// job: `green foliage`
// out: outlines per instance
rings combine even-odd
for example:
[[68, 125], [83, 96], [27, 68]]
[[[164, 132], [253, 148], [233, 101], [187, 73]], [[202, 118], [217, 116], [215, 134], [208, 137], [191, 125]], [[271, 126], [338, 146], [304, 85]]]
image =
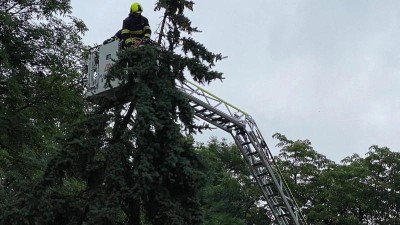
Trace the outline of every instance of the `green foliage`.
[[[256, 225], [270, 222], [260, 192], [236, 146], [214, 140], [195, 149], [190, 135], [202, 128], [194, 125], [192, 108], [175, 87], [175, 82], [183, 81], [187, 72], [198, 82], [203, 83], [222, 78], [222, 74], [211, 69], [222, 56], [210, 52], [190, 36], [198, 30], [184, 14], [185, 9], [193, 10], [193, 1], [162, 0], [156, 1], [156, 10], [165, 10], [160, 39], [163, 48], [149, 46], [121, 51], [118, 55], [119, 59], [111, 69], [109, 79], [123, 80], [123, 85], [97, 104], [84, 103], [82, 96], [83, 88], [82, 78], [85, 48], [79, 39], [86, 28], [83, 22], [71, 16], [70, 1], [66, 0], [0, 0], [0, 212], [0, 224], [85, 224], [174, 225], [219, 224]], [[336, 164], [315, 151], [308, 140], [293, 141], [280, 134], [275, 134], [280, 152], [276, 160], [292, 191], [311, 224], [400, 224], [399, 210], [400, 200], [400, 154], [385, 147], [372, 146], [365, 158], [355, 155], [345, 158], [341, 164]]]
[[[36, 195], [30, 192], [39, 183], [44, 173], [48, 159], [57, 152], [60, 147], [58, 138], [65, 134], [70, 123], [83, 114], [83, 102], [81, 97], [82, 87], [80, 80], [83, 59], [81, 53], [83, 47], [80, 41], [80, 36], [86, 28], [81, 21], [69, 16], [70, 9], [69, 1], [29, 1], [1, 0], [0, 5], [0, 169], [0, 210], [0, 224], [25, 224], [32, 223], [30, 216], [36, 212], [29, 207], [42, 207], [43, 211], [47, 202], [40, 202]], [[60, 19], [60, 15], [68, 16], [72, 22], [67, 23]]]
[[386, 147], [379, 147], [374, 145], [371, 146], [364, 163], [369, 172], [369, 175], [366, 179], [371, 188], [371, 194], [368, 199], [375, 206], [369, 208], [373, 215], [367, 217], [368, 219], [373, 218], [373, 221], [388, 224], [397, 224], [400, 222], [400, 218], [398, 214], [400, 204], [400, 172], [400, 153], [390, 151], [390, 149]]
[[399, 155], [397, 152], [392, 152], [387, 148], [380, 148], [377, 146], [372, 146], [366, 158], [362, 158], [356, 154], [345, 158], [341, 164], [334, 163], [312, 149], [311, 143], [307, 140], [304, 141], [300, 140], [296, 141], [288, 140], [284, 135], [276, 134], [273, 136], [280, 141], [277, 146], [281, 148], [281, 152], [277, 159], [293, 193], [298, 200], [311, 225], [312, 224], [396, 224], [399, 222], [398, 209], [400, 194], [398, 183]]
[[288, 139], [282, 134], [277, 133], [272, 136], [280, 142], [276, 146], [281, 148], [280, 153], [276, 158], [277, 163], [282, 167], [283, 176], [284, 175], [289, 187], [298, 203], [306, 209], [310, 206], [315, 199], [319, 192], [317, 186], [315, 185], [315, 181], [322, 172], [332, 167], [334, 163], [326, 158], [326, 157], [318, 153], [313, 149], [309, 140], [301, 140], [293, 141]]
[[239, 150], [235, 145], [227, 144], [224, 140], [220, 141], [213, 139], [205, 146], [199, 146], [198, 151], [205, 166], [208, 179], [207, 184], [202, 190], [202, 194], [204, 201], [203, 207], [205, 211], [205, 224], [209, 225], [226, 224], [265, 224], [268, 220], [265, 207], [262, 201], [260, 189], [257, 185], [255, 180], [251, 177], [249, 169], [241, 155]]
[[[192, 146], [192, 142], [187, 140], [181, 133], [181, 125], [192, 133], [194, 127], [191, 109], [187, 102], [175, 87], [176, 74], [172, 71], [167, 58], [169, 54], [161, 54], [153, 47], [144, 47], [137, 49], [128, 49], [119, 53], [119, 61], [111, 68], [110, 73], [121, 79], [125, 80], [126, 84], [116, 94], [118, 99], [129, 99], [129, 103], [125, 109], [127, 113], [123, 117], [119, 114], [122, 109], [116, 111], [111, 140], [107, 148], [113, 149], [110, 153], [114, 154], [117, 150], [124, 153], [122, 158], [116, 159], [113, 155], [113, 167], [109, 175], [105, 174], [105, 183], [111, 182], [109, 186], [122, 192], [118, 200], [124, 202], [128, 209], [124, 210], [131, 223], [147, 222], [151, 224], [200, 224], [202, 220], [198, 191], [204, 179], [201, 162], [199, 162]], [[131, 140], [134, 144], [130, 147], [127, 143], [120, 145], [126, 140]], [[136, 210], [136, 217], [126, 212], [131, 210]], [[124, 171], [125, 177], [116, 175]], [[140, 215], [144, 215], [143, 221], [138, 220]], [[118, 165], [114, 164], [121, 161], [125, 161]], [[122, 190], [130, 190], [124, 194]], [[106, 165], [106, 170], [110, 165]]]
[[[200, 32], [196, 27], [192, 27], [191, 22], [184, 14], [185, 10], [193, 10], [194, 2], [185, 0], [157, 0], [155, 10], [164, 10], [164, 18], [161, 25], [159, 40], [159, 44], [163, 43], [169, 55], [169, 65], [173, 66], [173, 71], [180, 79], [178, 80], [183, 80], [183, 74], [186, 68], [194, 80], [200, 82], [200, 83], [209, 82], [215, 79], [222, 79], [222, 73], [210, 69], [215, 66], [215, 62], [223, 59], [222, 55], [213, 53], [206, 49], [204, 45], [194, 40], [191, 36], [193, 33]], [[177, 50], [182, 51], [184, 55], [176, 54]]]
[[[182, 32], [191, 32], [197, 30], [190, 27], [190, 20], [183, 15], [183, 9], [189, 6], [184, 2], [162, 2], [159, 8], [168, 8], [165, 18], [169, 25], [164, 39], [170, 45], [162, 49], [146, 46], [136, 49], [129, 49], [122, 51], [118, 54], [119, 59], [110, 70], [109, 81], [116, 78], [123, 81], [123, 86], [113, 94], [117, 97], [112, 101], [104, 100], [97, 110], [96, 114], [110, 115], [110, 122], [113, 126], [110, 132], [106, 135], [110, 141], [105, 141], [101, 147], [97, 147], [87, 160], [96, 162], [96, 151], [104, 151], [104, 165], [100, 170], [98, 179], [103, 181], [93, 187], [97, 193], [103, 193], [99, 196], [115, 196], [114, 210], [122, 212], [122, 218], [129, 224], [201, 224], [203, 219], [200, 207], [199, 190], [204, 182], [203, 165], [198, 159], [191, 142], [182, 134], [182, 130], [186, 130], [190, 134], [201, 128], [194, 125], [192, 109], [187, 101], [175, 87], [175, 82], [184, 80], [184, 72], [188, 71], [196, 81], [209, 82], [217, 78], [221, 78], [221, 73], [211, 70], [215, 61], [221, 59], [221, 55], [211, 53], [202, 45], [189, 38], [180, 38]], [[185, 56], [176, 53], [182, 42], [184, 46]], [[98, 210], [87, 213], [92, 217], [104, 215]], [[99, 132], [92, 129], [86, 137], [94, 137]], [[81, 173], [89, 173], [84, 168]], [[113, 224], [117, 222], [112, 220], [107, 222]], [[107, 129], [105, 123], [103, 129]]]
[[[182, 11], [175, 15], [169, 14], [168, 21], [173, 25], [174, 33], [169, 32], [164, 38], [171, 44], [167, 49], [148, 46], [120, 51], [118, 60], [109, 72], [108, 80], [118, 79], [123, 81], [123, 86], [104, 98], [97, 101], [98, 105], [89, 105], [86, 115], [80, 96], [82, 92], [79, 78], [83, 47], [80, 43], [79, 33], [85, 29], [83, 23], [71, 17], [71, 25], [59, 20], [55, 15], [70, 15], [69, 1], [26, 1], [16, 4], [4, 4], [13, 12], [23, 12], [13, 25], [12, 14], [3, 18], [11, 24], [10, 32], [20, 29], [20, 20], [34, 19], [23, 34], [17, 34], [13, 40], [3, 39], [6, 46], [17, 43], [26, 50], [18, 58], [25, 59], [12, 66], [13, 52], [3, 47], [1, 57], [3, 65], [9, 66], [5, 73], [8, 78], [6, 84], [10, 94], [4, 101], [11, 105], [7, 108], [32, 109], [31, 102], [41, 107], [24, 117], [19, 129], [26, 129], [26, 140], [33, 141], [22, 146], [18, 154], [25, 156], [20, 171], [16, 169], [1, 171], [7, 182], [19, 184], [33, 184], [34, 189], [28, 190], [29, 185], [22, 186], [18, 189], [19, 197], [2, 192], [6, 197], [0, 204], [5, 213], [1, 218], [3, 224], [165, 224], [173, 225], [188, 224], [201, 224], [203, 220], [200, 201], [200, 189], [204, 183], [204, 168], [197, 156], [191, 139], [183, 135], [182, 130], [190, 134], [200, 128], [194, 124], [192, 110], [187, 101], [175, 87], [175, 82], [184, 80], [184, 71], [189, 71], [196, 81], [208, 82], [221, 77], [220, 73], [210, 70], [221, 57], [207, 51], [205, 47], [191, 39], [175, 39], [181, 31], [196, 30], [191, 28], [189, 19], [185, 18]], [[0, 136], [6, 145], [1, 147], [1, 156], [7, 167], [15, 166], [8, 142], [17, 141], [11, 134]], [[186, 40], [185, 56], [175, 53], [182, 40]], [[36, 156], [31, 147], [44, 137], [44, 141]], [[172, 1], [164, 5], [171, 9], [176, 7]], [[27, 180], [26, 175], [35, 178], [34, 182]], [[25, 166], [30, 159], [32, 163], [31, 168]], [[37, 157], [43, 157], [43, 161], [38, 161]], [[6, 129], [16, 132], [16, 128]], [[38, 134], [33, 138], [29, 137], [33, 134]], [[48, 107], [54, 103], [56, 107]]]

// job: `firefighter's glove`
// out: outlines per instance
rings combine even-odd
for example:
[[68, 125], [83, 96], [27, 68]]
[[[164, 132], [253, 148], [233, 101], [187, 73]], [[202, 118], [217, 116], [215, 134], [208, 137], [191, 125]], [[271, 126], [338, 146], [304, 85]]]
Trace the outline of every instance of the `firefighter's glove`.
[[144, 43], [149, 44], [151, 41], [149, 37], [144, 37], [143, 40]]
[[108, 39], [103, 42], [103, 45], [107, 44], [113, 41], [113, 39], [111, 38]]

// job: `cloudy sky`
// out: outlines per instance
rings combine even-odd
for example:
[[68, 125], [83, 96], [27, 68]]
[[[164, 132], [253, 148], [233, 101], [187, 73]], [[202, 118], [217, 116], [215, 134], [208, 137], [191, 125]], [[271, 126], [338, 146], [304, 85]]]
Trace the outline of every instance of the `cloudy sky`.
[[[249, 1], [227, 0], [196, 0], [194, 11], [186, 14], [202, 32], [193, 37], [211, 50], [229, 57], [218, 63], [216, 69], [224, 73], [225, 80], [204, 87], [208, 90], [247, 112], [255, 119], [273, 154], [277, 154], [276, 141], [271, 136], [278, 131], [293, 140], [309, 139], [316, 151], [338, 162], [345, 157], [356, 153], [364, 157], [371, 145], [386, 146], [393, 151], [400, 151], [400, 0], [255, 0]], [[99, 43], [111, 36], [122, 26], [122, 21], [127, 15], [132, 1], [124, 0], [72, 0], [73, 14], [84, 21], [89, 29], [84, 38], [84, 42], [91, 45]], [[144, 8], [143, 14], [149, 19], [154, 39], [161, 20], [161, 13], [153, 11], [155, 0], [150, 0], [140, 2]], [[224, 137], [231, 141], [230, 136], [219, 131], [212, 131], [197, 136], [198, 141], [206, 142], [211, 136]]]

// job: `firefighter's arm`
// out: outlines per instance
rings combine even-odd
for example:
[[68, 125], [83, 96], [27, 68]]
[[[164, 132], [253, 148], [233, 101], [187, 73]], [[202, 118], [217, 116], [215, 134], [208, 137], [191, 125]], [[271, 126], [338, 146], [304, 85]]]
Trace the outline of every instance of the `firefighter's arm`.
[[146, 38], [150, 38], [151, 36], [151, 31], [149, 23], [147, 19], [146, 18], [143, 28], [143, 35], [144, 33], [143, 37]]
[[130, 30], [128, 28], [128, 21], [124, 20], [123, 22], [121, 34], [122, 39], [125, 40], [128, 38], [129, 38]]
[[122, 39], [123, 40], [125, 45], [128, 47], [132, 45], [134, 41], [134, 40], [131, 36], [131, 30], [129, 30], [129, 24], [128, 26], [129, 21], [125, 20], [124, 19], [121, 33]]

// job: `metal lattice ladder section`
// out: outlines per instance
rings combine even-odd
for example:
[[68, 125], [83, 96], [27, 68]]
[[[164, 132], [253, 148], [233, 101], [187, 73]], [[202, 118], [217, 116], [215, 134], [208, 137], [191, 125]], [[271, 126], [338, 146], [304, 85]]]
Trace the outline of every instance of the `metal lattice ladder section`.
[[276, 224], [283, 225], [305, 225], [307, 224], [294, 198], [274, 160], [272, 155], [255, 122], [250, 115], [230, 104], [191, 82], [187, 81], [183, 83], [178, 83], [177, 88], [188, 98], [196, 116], [201, 119], [231, 134], [249, 166], [251, 173], [256, 180], [269, 207], [269, 211], [270, 215]]

